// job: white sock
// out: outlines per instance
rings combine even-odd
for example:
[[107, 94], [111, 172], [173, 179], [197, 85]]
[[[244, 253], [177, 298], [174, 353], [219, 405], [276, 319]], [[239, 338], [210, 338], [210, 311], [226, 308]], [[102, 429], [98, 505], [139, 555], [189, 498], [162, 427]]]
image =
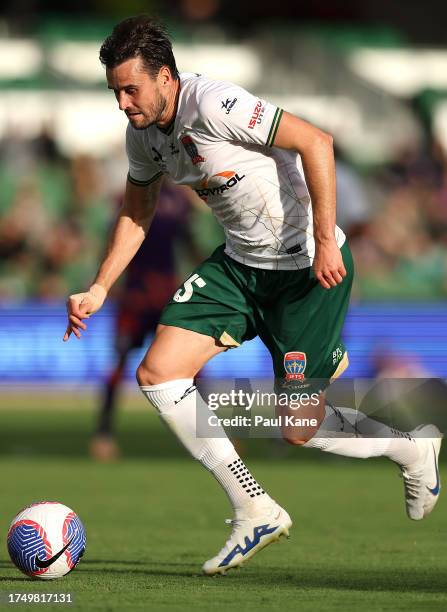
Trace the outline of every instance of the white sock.
[[143, 393], [156, 408], [160, 416], [186, 448], [190, 454], [212, 473], [225, 491], [237, 516], [256, 514], [262, 506], [271, 505], [272, 501], [247, 469], [221, 426], [212, 426], [216, 437], [211, 438], [197, 437], [197, 421], [206, 422], [210, 412], [206, 404], [199, 394], [192, 379], [179, 379], [155, 385], [140, 387]]
[[369, 417], [355, 409], [334, 407], [327, 403], [325, 418], [313, 438], [304, 444], [305, 447], [318, 448], [323, 451], [355, 458], [364, 458], [384, 456], [401, 465], [408, 466], [418, 459], [419, 453], [415, 440], [409, 433], [399, 431]]
[[273, 501], [267, 493], [262, 488], [251, 474], [235, 450], [230, 456], [212, 471], [213, 474], [225, 491], [235, 512], [237, 518], [251, 516], [256, 516], [263, 507], [270, 507]]

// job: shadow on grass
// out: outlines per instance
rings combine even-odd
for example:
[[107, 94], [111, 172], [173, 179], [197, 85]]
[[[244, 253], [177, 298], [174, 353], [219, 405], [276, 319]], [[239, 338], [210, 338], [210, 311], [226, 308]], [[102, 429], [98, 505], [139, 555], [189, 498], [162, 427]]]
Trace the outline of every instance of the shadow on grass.
[[[303, 569], [296, 573], [282, 572], [278, 569], [274, 574], [274, 583], [281, 582], [299, 588], [319, 588], [339, 590], [354, 590], [376, 592], [386, 591], [391, 592], [403, 592], [438, 593], [446, 594], [446, 577], [444, 571], [436, 570], [418, 570], [414, 568], [399, 568], [395, 569], [387, 567], [382, 569], [358, 568], [340, 572], [335, 569], [322, 567], [317, 570]], [[253, 585], [261, 578], [247, 575], [244, 579], [249, 583], [253, 581]], [[263, 572], [265, 581], [271, 575]]]
[[[113, 565], [144, 566], [148, 566], [148, 563], [143, 561], [139, 561], [119, 560], [121, 559], [113, 560], [83, 559], [82, 562], [82, 566], [90, 564], [94, 565], [98, 564]], [[183, 562], [163, 562], [162, 565], [164, 566], [181, 567], [179, 566], [191, 567], [193, 563], [189, 562]]]
[[[210, 588], [225, 586], [240, 586], [241, 582], [245, 587], [266, 587], [270, 585], [275, 589], [279, 587], [298, 589], [325, 589], [343, 591], [391, 592], [440, 593], [446, 594], [446, 579], [445, 572], [426, 569], [418, 571], [413, 568], [382, 569], [356, 568], [348, 572], [322, 566], [317, 569], [301, 569], [293, 573], [279, 568], [247, 569], [229, 572], [226, 576], [204, 577], [198, 565], [196, 570], [186, 571], [181, 569], [177, 571], [163, 568], [172, 567], [192, 567], [192, 563], [163, 563], [161, 567], [144, 569], [138, 568], [121, 569], [109, 567], [105, 569], [95, 569], [87, 567], [85, 563], [76, 570], [90, 575], [106, 573], [110, 575], [135, 576], [173, 577], [206, 580]], [[125, 562], [130, 565], [137, 565], [132, 562]]]
[[[340, 571], [334, 568], [321, 566], [317, 569], [301, 569], [293, 572], [279, 568], [253, 568], [230, 572], [224, 576], [206, 577], [201, 573], [199, 564], [179, 562], [175, 563], [162, 563], [160, 567], [139, 567], [147, 564], [138, 561], [84, 560], [76, 569], [76, 574], [82, 573], [87, 577], [110, 575], [126, 577], [165, 577], [206, 581], [208, 588], [235, 587], [253, 588], [266, 587], [291, 589], [323, 589], [341, 591], [391, 592], [400, 593], [408, 592], [419, 593], [441, 593], [447, 596], [445, 572], [428, 568], [418, 571], [413, 568], [381, 569], [360, 568]], [[17, 576], [18, 577], [0, 577], [0, 583], [7, 582], [30, 583], [30, 578]], [[90, 567], [96, 564], [107, 565], [124, 565], [129, 566], [121, 569], [117, 567], [98, 568]], [[192, 568], [188, 571], [181, 568]]]

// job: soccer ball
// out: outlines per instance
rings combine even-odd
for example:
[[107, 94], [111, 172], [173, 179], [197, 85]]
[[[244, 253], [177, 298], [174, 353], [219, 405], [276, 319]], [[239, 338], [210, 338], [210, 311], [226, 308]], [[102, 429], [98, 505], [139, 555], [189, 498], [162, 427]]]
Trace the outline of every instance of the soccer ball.
[[7, 537], [7, 545], [9, 554], [16, 567], [29, 576], [42, 579], [53, 579], [62, 577], [75, 567], [84, 553], [86, 541], [85, 528], [76, 513], [66, 506], [57, 502], [43, 501], [31, 505], [21, 510], [11, 523]]

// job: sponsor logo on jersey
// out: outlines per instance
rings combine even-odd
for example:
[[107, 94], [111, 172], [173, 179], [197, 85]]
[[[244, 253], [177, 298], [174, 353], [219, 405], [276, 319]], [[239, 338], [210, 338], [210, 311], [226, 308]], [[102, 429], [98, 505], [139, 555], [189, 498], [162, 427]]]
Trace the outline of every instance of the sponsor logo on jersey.
[[332, 354], [333, 365], [337, 364], [339, 362], [343, 355], [343, 352], [340, 347], [337, 347], [336, 350], [333, 351]]
[[223, 171], [213, 175], [202, 182], [200, 188], [196, 189], [195, 190], [199, 197], [206, 201], [207, 201], [208, 196], [220, 195], [237, 184], [244, 179], [246, 175], [241, 175], [232, 170], [230, 171]]
[[194, 166], [205, 161], [205, 158], [199, 154], [197, 147], [194, 142], [190, 135], [186, 135], [181, 138], [181, 141], [187, 153], [190, 157]]
[[233, 107], [237, 101], [237, 100], [236, 96], [233, 100], [230, 100], [228, 97], [225, 102], [223, 101], [221, 101], [222, 106], [221, 109], [226, 109], [226, 114], [229, 114]]
[[287, 352], [284, 356], [284, 368], [286, 372], [285, 380], [300, 380], [304, 379], [304, 372], [306, 368], [307, 361], [306, 354], [302, 352], [295, 351], [291, 352]]
[[248, 125], [248, 128], [253, 129], [257, 125], [255, 124], [260, 124], [262, 121], [265, 109], [262, 104], [261, 100], [258, 100], [258, 101], [253, 111], [252, 116]]

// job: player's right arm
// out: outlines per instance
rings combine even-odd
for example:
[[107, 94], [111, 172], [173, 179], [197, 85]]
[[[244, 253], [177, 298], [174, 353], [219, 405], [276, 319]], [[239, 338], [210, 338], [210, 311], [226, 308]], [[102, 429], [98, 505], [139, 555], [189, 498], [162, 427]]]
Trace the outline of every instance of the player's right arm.
[[111, 287], [128, 265], [140, 247], [148, 231], [155, 213], [161, 185], [161, 177], [159, 176], [148, 185], [138, 185], [128, 179], [123, 203], [110, 236], [106, 253], [93, 283], [89, 290], [83, 293], [71, 295], [67, 301], [68, 324], [63, 340], [67, 341], [72, 333], [78, 338], [82, 337], [80, 330], [86, 330], [86, 325], [82, 321], [101, 308]]
[[341, 253], [335, 237], [336, 217], [336, 188], [335, 163], [331, 136], [309, 123], [300, 119], [232, 84], [216, 83], [202, 95], [199, 108], [199, 117], [205, 128], [206, 133], [219, 139], [291, 150], [299, 154], [302, 160], [304, 173], [312, 204], [315, 256], [313, 264], [315, 275], [321, 286], [328, 289], [341, 283], [346, 273]]

